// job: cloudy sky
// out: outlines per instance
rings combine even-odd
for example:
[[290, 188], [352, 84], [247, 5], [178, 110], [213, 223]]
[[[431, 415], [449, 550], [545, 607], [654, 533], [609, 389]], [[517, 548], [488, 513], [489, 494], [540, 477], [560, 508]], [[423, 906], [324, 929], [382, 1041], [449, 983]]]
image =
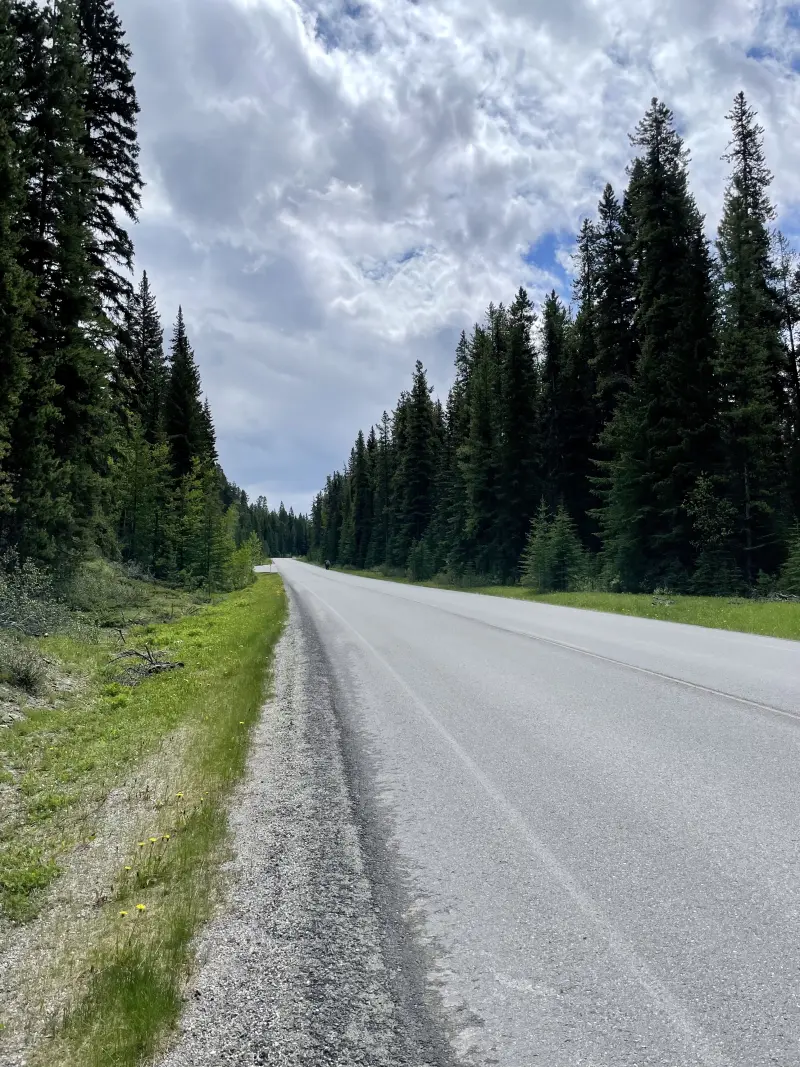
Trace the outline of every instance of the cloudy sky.
[[142, 166], [148, 184], [136, 237], [138, 267], [150, 273], [166, 325], [182, 302], [216, 422], [223, 465], [229, 476], [251, 492], [305, 511], [328, 471], [342, 466], [358, 428], [366, 428], [394, 403], [420, 357], [440, 392], [449, 385], [455, 341], [491, 301], [508, 301], [521, 283], [538, 299], [553, 286], [567, 296], [571, 247], [582, 217], [592, 213], [606, 180], [621, 187], [630, 153], [628, 135], [655, 94], [671, 106], [692, 154], [692, 185], [711, 232], [716, 223], [725, 179], [726, 113], [736, 92], [743, 88], [764, 124], [781, 226], [800, 237], [800, 4], [766, 0], [316, 0], [116, 0], [134, 52], [141, 111]]

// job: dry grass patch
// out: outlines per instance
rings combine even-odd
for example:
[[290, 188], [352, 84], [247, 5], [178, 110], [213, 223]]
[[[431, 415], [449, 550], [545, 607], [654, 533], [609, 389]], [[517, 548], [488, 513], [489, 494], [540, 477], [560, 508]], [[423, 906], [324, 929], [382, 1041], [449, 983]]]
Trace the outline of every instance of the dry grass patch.
[[[30, 1066], [124, 1067], [145, 1062], [178, 1016], [183, 979], [191, 962], [190, 939], [213, 905], [217, 872], [225, 844], [227, 794], [244, 768], [250, 726], [256, 721], [263, 701], [266, 667], [284, 622], [286, 602], [279, 576], [265, 575], [252, 586], [171, 625], [150, 626], [129, 636], [129, 645], [148, 643], [186, 665], [129, 687], [109, 679], [109, 647], [83, 645], [81, 669], [90, 680], [91, 696], [68, 708], [35, 710], [0, 734], [0, 758], [15, 777], [17, 813], [0, 836], [0, 896], [7, 918], [0, 930], [0, 958], [13, 939], [23, 957], [25, 943], [52, 944], [51, 958], [28, 968], [26, 1005], [18, 1010], [0, 1039], [26, 1051]], [[58, 637], [49, 649], [80, 660], [79, 651]], [[14, 976], [0, 974], [0, 994], [14, 986]], [[29, 928], [18, 924], [38, 913], [40, 917]]]

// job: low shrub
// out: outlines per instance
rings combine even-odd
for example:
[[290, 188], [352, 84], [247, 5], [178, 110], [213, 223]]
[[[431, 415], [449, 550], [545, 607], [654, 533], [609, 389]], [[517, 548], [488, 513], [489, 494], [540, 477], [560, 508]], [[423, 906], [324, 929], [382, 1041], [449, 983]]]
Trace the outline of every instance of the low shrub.
[[31, 695], [39, 695], [45, 690], [48, 678], [47, 660], [34, 647], [16, 639], [0, 637], [0, 680]]

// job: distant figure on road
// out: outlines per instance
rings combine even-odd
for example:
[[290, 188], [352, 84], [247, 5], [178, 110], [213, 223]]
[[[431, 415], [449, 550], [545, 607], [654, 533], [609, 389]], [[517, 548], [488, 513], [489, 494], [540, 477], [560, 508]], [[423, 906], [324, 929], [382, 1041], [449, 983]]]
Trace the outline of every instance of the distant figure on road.
[[325, 562], [325, 569], [328, 570], [330, 569], [330, 560], [326, 559]]

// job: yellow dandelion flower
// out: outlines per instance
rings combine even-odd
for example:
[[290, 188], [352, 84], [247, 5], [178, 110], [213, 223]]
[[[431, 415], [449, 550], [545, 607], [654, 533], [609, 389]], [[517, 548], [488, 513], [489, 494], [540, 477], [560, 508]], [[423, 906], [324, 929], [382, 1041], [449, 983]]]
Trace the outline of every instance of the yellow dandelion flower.
[[178, 799], [182, 799], [184, 795], [182, 792], [180, 792], [176, 794], [176, 796]]
[[150, 843], [153, 844], [157, 842], [157, 838], [155, 837], [150, 837], [149, 840]]
[[124, 868], [125, 871], [128, 872], [132, 870], [132, 868], [130, 865], [126, 865]]
[[120, 917], [125, 917], [129, 914], [127, 910], [121, 910], [119, 913]]
[[169, 834], [166, 834], [162, 835], [162, 840], [167, 841], [171, 840], [170, 839], [170, 835]]
[[146, 846], [144, 845], [147, 844], [143, 841], [139, 841], [141, 842], [138, 842], [138, 847], [142, 848]]
[[240, 721], [240, 725], [245, 725], [245, 722], [244, 721]]
[[140, 903], [136, 905], [136, 910], [140, 912], [142, 912], [146, 910], [146, 905], [142, 903]]

